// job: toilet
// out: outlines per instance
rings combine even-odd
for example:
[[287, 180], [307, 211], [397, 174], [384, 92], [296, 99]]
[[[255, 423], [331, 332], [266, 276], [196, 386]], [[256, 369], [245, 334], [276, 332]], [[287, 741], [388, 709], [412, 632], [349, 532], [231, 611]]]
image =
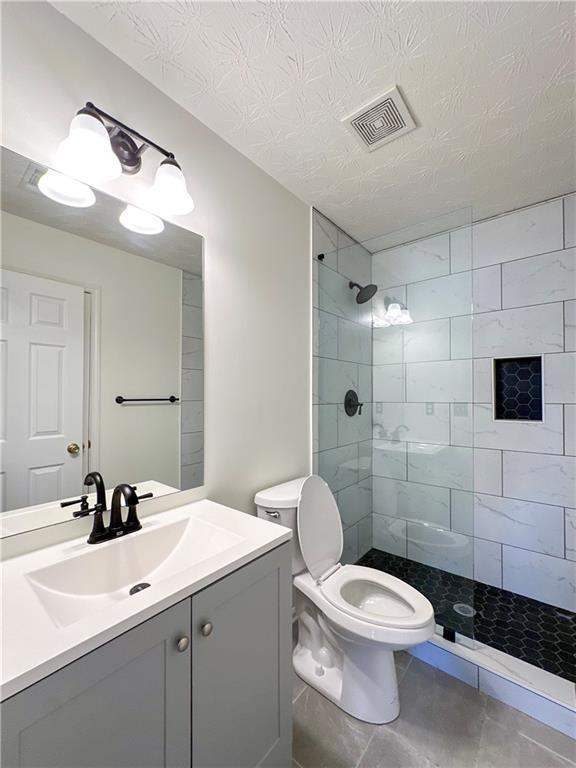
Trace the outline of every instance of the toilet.
[[394, 720], [399, 715], [399, 696], [393, 652], [411, 647], [431, 639], [435, 626], [433, 606], [422, 594], [398, 578], [368, 567], [340, 564], [343, 545], [343, 532], [337, 504], [326, 482], [315, 474], [259, 491], [255, 498], [259, 516], [291, 528], [294, 533], [292, 566], [295, 610], [298, 623], [298, 642], [293, 653], [293, 665], [298, 676], [353, 717], [366, 722], [381, 724]]

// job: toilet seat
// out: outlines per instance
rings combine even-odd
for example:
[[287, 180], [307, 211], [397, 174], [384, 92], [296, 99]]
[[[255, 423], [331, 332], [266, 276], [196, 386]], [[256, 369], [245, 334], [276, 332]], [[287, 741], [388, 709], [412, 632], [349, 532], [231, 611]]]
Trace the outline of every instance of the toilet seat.
[[405, 582], [389, 574], [370, 568], [352, 565], [347, 565], [339, 568], [319, 585], [322, 592], [330, 603], [347, 614], [370, 624], [401, 629], [417, 629], [428, 625], [433, 617], [433, 608], [427, 598]]

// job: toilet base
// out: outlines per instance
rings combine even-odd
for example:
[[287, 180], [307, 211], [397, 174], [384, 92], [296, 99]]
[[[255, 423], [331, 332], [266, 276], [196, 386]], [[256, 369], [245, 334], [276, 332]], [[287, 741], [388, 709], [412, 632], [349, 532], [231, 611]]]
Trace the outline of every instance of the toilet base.
[[389, 723], [399, 716], [399, 703], [398, 688], [393, 651], [380, 649], [367, 651], [366, 647], [349, 648], [342, 661], [342, 665], [324, 666], [315, 659], [312, 650], [298, 643], [293, 653], [293, 663], [294, 669], [300, 678], [348, 714], [362, 721], [375, 724]]

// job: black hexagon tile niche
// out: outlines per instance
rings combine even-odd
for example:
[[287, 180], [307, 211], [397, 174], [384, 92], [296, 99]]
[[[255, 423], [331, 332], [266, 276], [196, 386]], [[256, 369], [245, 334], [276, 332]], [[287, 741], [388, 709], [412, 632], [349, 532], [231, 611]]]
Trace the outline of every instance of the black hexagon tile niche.
[[[373, 548], [358, 561], [359, 565], [372, 567], [398, 577], [417, 589], [427, 597], [434, 607], [436, 622], [443, 627], [474, 639], [570, 681], [576, 684], [576, 658], [575, 654], [576, 614], [502, 589], [477, 582]], [[473, 616], [464, 616], [454, 608], [463, 604], [473, 609]]]
[[520, 357], [522, 358], [494, 359], [494, 366], [495, 419], [502, 420], [542, 421], [543, 415], [542, 380], [542, 362], [541, 357]]

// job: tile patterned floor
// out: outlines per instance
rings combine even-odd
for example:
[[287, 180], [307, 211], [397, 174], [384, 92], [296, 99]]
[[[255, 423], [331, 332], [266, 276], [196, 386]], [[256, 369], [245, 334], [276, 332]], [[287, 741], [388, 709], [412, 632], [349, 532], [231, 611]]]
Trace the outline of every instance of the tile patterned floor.
[[[576, 683], [576, 614], [501, 589], [476, 582], [372, 548], [358, 563], [385, 571], [404, 580], [426, 595], [434, 607], [437, 623], [562, 677]], [[465, 603], [477, 610], [473, 618], [462, 617], [453, 610], [454, 603]]]
[[294, 726], [293, 768], [568, 768], [576, 766], [576, 741], [489, 697], [436, 669], [404, 653], [397, 653], [396, 658], [400, 692], [401, 712], [397, 720], [387, 725], [373, 726], [351, 718], [295, 676], [293, 692]]

